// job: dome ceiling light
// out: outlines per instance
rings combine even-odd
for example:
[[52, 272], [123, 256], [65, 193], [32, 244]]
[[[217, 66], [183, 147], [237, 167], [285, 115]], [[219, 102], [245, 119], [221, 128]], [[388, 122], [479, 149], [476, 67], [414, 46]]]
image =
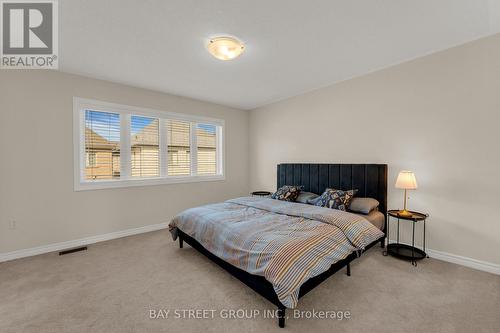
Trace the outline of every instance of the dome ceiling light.
[[236, 58], [242, 54], [245, 48], [244, 44], [236, 38], [224, 36], [225, 37], [217, 37], [210, 39], [207, 48], [210, 54], [211, 54], [216, 58], [220, 60], [231, 60]]

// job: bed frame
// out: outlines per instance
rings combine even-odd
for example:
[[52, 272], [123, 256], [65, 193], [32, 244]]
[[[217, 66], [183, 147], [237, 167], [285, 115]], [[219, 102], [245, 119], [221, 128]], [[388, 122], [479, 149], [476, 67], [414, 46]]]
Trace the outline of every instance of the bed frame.
[[[376, 198], [380, 203], [379, 210], [386, 216], [384, 231], [386, 230], [387, 218], [387, 165], [383, 164], [279, 164], [277, 168], [277, 184], [278, 188], [284, 185], [303, 185], [303, 190], [319, 194], [329, 187], [343, 190], [358, 189], [357, 196]], [[285, 327], [286, 308], [279, 300], [271, 283], [262, 276], [253, 275], [226, 262], [205, 249], [201, 244], [178, 228], [179, 245], [182, 249], [184, 241], [203, 254], [259, 294], [278, 307], [278, 323], [281, 328]], [[346, 274], [350, 276], [350, 263], [362, 253], [354, 252], [347, 257], [333, 264], [328, 270], [317, 276], [311, 278], [301, 285], [299, 299], [342, 268], [346, 267]], [[385, 244], [385, 236], [381, 239], [376, 241], [367, 246], [367, 250], [379, 242], [382, 248]]]

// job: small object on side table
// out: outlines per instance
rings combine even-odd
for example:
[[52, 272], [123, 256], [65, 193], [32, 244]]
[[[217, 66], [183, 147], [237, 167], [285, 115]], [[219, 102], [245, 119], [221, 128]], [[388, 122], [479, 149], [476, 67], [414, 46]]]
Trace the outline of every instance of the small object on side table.
[[252, 196], [269, 197], [273, 194], [272, 193], [267, 191], [256, 191], [251, 193]]
[[[429, 256], [425, 253], [425, 228], [426, 220], [429, 215], [424, 213], [409, 211], [410, 215], [401, 215], [399, 210], [388, 210], [387, 232], [388, 242], [386, 251], [382, 254], [386, 255], [389, 254], [398, 258], [411, 261], [412, 265], [417, 266], [417, 261]], [[399, 241], [399, 224], [400, 220], [406, 220], [412, 222], [412, 245], [400, 244]], [[415, 224], [423, 220], [423, 250], [415, 247]], [[390, 217], [397, 218], [397, 243], [389, 243], [389, 231]]]

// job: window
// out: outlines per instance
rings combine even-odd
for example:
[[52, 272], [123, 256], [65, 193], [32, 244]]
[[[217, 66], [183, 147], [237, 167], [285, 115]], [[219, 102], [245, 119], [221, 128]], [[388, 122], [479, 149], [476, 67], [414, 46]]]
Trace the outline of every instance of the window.
[[191, 175], [191, 160], [190, 156], [191, 150], [190, 151], [191, 143], [191, 124], [185, 121], [169, 120], [167, 125], [168, 127], [167, 131], [168, 135], [168, 175], [174, 176], [187, 175]]
[[132, 157], [131, 161], [132, 173], [132, 177], [159, 177], [160, 167], [159, 130], [159, 119], [139, 116], [131, 116], [131, 147]]
[[223, 180], [223, 137], [224, 121], [216, 119], [159, 111], [76, 98], [74, 102], [75, 190], [81, 190], [200, 181]]
[[[104, 112], [97, 112], [89, 110], [85, 110], [85, 151], [87, 158], [87, 164], [84, 176], [85, 180], [103, 180], [116, 178], [120, 176], [119, 169], [119, 164], [116, 166], [114, 162], [115, 156], [120, 156], [120, 149], [119, 145], [120, 137], [120, 125], [119, 114]], [[114, 169], [118, 167], [118, 170]]]
[[217, 127], [213, 125], [209, 124], [197, 124], [196, 130], [197, 142], [197, 174], [217, 174]]
[[87, 168], [96, 167], [96, 153], [94, 152], [86, 152], [86, 166]]

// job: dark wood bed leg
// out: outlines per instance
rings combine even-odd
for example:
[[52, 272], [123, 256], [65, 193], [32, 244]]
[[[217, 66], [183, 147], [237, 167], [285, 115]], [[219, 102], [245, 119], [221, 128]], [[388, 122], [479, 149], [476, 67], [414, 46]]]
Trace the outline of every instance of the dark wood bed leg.
[[286, 308], [284, 307], [278, 307], [278, 323], [280, 328], [284, 328], [285, 326], [286, 312]]
[[383, 237], [380, 242], [380, 244], [381, 248], [385, 248], [385, 243], [386, 237]]
[[348, 263], [346, 267], [347, 269], [347, 276], [351, 276], [350, 263]]
[[179, 248], [183, 248], [183, 238], [179, 236]]

